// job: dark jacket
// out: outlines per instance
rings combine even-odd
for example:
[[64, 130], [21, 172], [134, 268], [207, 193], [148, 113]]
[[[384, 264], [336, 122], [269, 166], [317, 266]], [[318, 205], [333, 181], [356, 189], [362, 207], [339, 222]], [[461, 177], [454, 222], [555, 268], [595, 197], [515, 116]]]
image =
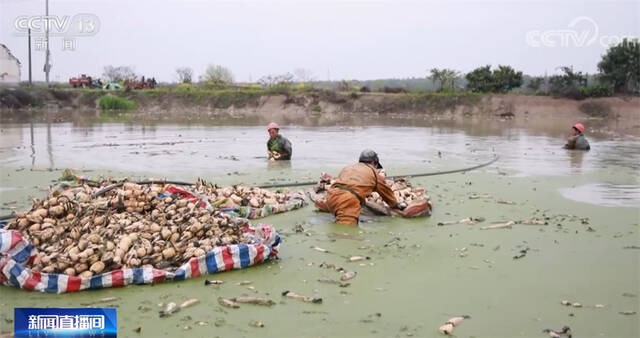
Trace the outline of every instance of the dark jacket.
[[267, 147], [268, 151], [276, 152], [281, 155], [277, 160], [290, 160], [292, 155], [292, 149], [291, 142], [286, 138], [279, 134], [275, 139], [269, 139], [267, 142]]
[[585, 150], [590, 150], [590, 146], [589, 143], [582, 133], [569, 137], [567, 144], [565, 144], [564, 148], [568, 149]]

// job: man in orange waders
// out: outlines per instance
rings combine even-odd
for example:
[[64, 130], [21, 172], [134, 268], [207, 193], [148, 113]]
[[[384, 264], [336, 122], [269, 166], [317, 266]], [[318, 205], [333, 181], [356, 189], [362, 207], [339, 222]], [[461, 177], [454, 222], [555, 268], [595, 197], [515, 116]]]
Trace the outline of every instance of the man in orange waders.
[[374, 191], [378, 192], [383, 199], [390, 207], [401, 210], [407, 207], [404, 204], [398, 205], [393, 192], [379, 172], [382, 167], [379, 162], [378, 156], [374, 150], [365, 150], [360, 154], [359, 163], [343, 168], [340, 173], [335, 182], [328, 191], [327, 198], [327, 204], [330, 211], [336, 216], [336, 223], [357, 226], [361, 207], [365, 202], [366, 198]]

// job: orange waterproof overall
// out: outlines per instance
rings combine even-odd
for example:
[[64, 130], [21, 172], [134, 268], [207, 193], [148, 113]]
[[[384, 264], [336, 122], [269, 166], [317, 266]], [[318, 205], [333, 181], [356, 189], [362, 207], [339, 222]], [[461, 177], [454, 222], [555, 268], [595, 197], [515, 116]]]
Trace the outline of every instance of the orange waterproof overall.
[[395, 207], [397, 203], [396, 199], [390, 187], [386, 185], [385, 180], [379, 176], [378, 171], [372, 165], [363, 163], [359, 163], [343, 168], [335, 182], [328, 191], [327, 198], [327, 202], [329, 209], [336, 217], [336, 224], [357, 225], [361, 207], [364, 203], [367, 197], [374, 191], [378, 192], [385, 202], [391, 207]]

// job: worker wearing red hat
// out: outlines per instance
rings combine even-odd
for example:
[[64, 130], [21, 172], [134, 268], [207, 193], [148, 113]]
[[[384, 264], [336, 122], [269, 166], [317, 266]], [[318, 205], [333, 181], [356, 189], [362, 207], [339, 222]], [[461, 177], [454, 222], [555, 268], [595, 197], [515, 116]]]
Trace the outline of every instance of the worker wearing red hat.
[[291, 160], [292, 151], [291, 142], [286, 138], [279, 134], [279, 126], [274, 122], [268, 123], [267, 129], [270, 137], [267, 143], [267, 147], [269, 160]]
[[565, 149], [590, 150], [590, 146], [583, 133], [585, 129], [583, 124], [577, 122], [572, 128], [572, 135], [568, 138], [567, 142], [564, 146]]

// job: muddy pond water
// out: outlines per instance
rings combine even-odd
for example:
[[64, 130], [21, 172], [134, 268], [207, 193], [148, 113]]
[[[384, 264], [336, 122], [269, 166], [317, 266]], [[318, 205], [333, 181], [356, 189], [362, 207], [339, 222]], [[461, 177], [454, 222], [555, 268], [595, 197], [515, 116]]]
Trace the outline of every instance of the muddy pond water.
[[[413, 174], [468, 167], [501, 156], [496, 163], [476, 171], [411, 179], [412, 184], [426, 187], [435, 206], [430, 218], [409, 219], [389, 218], [365, 219], [357, 229], [334, 225], [330, 215], [316, 212], [312, 206], [256, 221], [273, 224], [284, 237], [279, 259], [259, 266], [178, 282], [57, 295], [28, 292], [0, 286], [0, 333], [12, 331], [13, 307], [72, 307], [104, 297], [118, 297], [105, 305], [118, 308], [118, 335], [124, 337], [228, 336], [329, 337], [439, 337], [438, 327], [454, 315], [471, 315], [453, 333], [462, 337], [544, 337], [543, 329], [570, 326], [575, 337], [638, 337], [640, 322], [639, 312], [640, 138], [632, 136], [588, 135], [592, 150], [586, 153], [563, 150], [564, 134], [489, 125], [444, 122], [383, 126], [284, 126], [280, 132], [294, 143], [292, 162], [267, 162], [265, 157], [267, 133], [263, 126], [122, 122], [104, 123], [38, 123], [0, 124], [0, 214], [28, 208], [32, 197], [44, 197], [48, 186], [67, 167], [87, 176], [150, 177], [192, 181], [199, 177], [221, 184], [264, 184], [316, 180], [322, 172], [337, 174], [341, 167], [355, 161], [362, 148], [375, 148], [389, 175]], [[217, 297], [234, 297], [243, 294], [265, 296], [277, 302], [272, 308], [247, 305], [237, 309], [220, 308]], [[324, 261], [358, 272], [349, 287], [320, 283], [318, 278], [339, 278], [338, 272], [319, 267]], [[158, 318], [159, 303], [198, 298], [200, 303], [167, 318]], [[547, 219], [547, 225], [516, 224], [510, 229], [480, 230], [493, 223], [533, 219]], [[322, 304], [309, 304], [281, 297], [283, 290], [323, 298]], [[479, 224], [453, 223], [469, 216], [486, 219]], [[208, 277], [225, 281], [220, 287], [203, 286]], [[349, 262], [344, 258], [353, 255], [370, 256], [370, 261]], [[582, 303], [582, 307], [562, 306], [561, 300]], [[265, 323], [261, 329], [248, 325], [252, 319]], [[312, 250], [312, 246], [328, 249], [330, 254]], [[301, 224], [304, 233], [292, 230]], [[251, 288], [238, 282], [251, 281]], [[524, 250], [527, 255], [514, 260]]]

